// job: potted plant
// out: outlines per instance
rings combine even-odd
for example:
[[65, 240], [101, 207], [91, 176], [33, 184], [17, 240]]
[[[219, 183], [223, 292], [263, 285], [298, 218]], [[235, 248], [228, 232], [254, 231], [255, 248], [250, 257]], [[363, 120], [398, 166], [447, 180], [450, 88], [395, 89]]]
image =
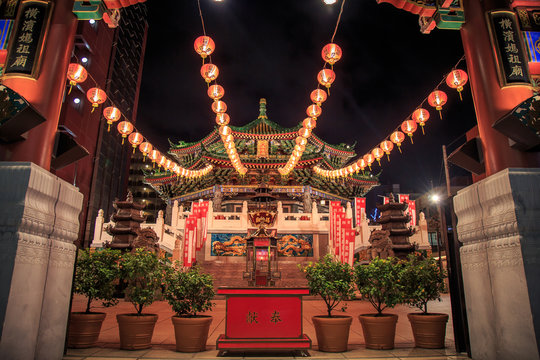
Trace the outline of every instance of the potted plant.
[[363, 331], [367, 349], [394, 349], [395, 332], [398, 316], [394, 314], [387, 314], [382, 312], [387, 308], [392, 308], [402, 300], [402, 294], [399, 276], [399, 264], [396, 260], [391, 258], [387, 259], [374, 258], [368, 265], [357, 265], [355, 268], [355, 278], [358, 289], [363, 299], [367, 300], [375, 309], [378, 313], [360, 314], [359, 318]]
[[408, 316], [412, 328], [416, 346], [423, 348], [444, 348], [444, 343], [446, 330], [446, 326], [449, 316], [448, 314], [433, 313], [429, 313], [427, 305], [429, 301], [436, 300], [441, 300], [440, 294], [445, 291], [445, 285], [444, 281], [446, 274], [444, 270], [440, 269], [438, 263], [433, 257], [419, 253], [409, 254], [408, 261], [404, 263], [401, 273], [401, 282], [403, 286], [404, 302], [410, 306], [418, 308], [421, 312], [419, 313], [409, 313]]
[[182, 352], [197, 352], [205, 350], [210, 325], [212, 321], [212, 317], [207, 315], [198, 314], [211, 309], [213, 305], [211, 301], [215, 295], [213, 287], [213, 279], [211, 275], [200, 272], [199, 267], [195, 266], [185, 271], [177, 270], [171, 267], [167, 273], [165, 285], [164, 297], [172, 307], [175, 314], [172, 318], [173, 325], [175, 330], [176, 346], [176, 350]]
[[[333, 352], [340, 352], [347, 351], [347, 348], [350, 326], [352, 322], [352, 317], [347, 315], [336, 315], [331, 313], [343, 300], [351, 298], [354, 294], [353, 289], [353, 273], [351, 268], [348, 264], [344, 264], [334, 259], [332, 255], [328, 254], [318, 262], [314, 264], [310, 262], [307, 266], [300, 268], [305, 272], [311, 294], [321, 296], [325, 303], [327, 308], [327, 314], [313, 316], [312, 319], [315, 329], [319, 348], [320, 351]], [[343, 312], [346, 307], [341, 307]]]
[[158, 314], [149, 314], [143, 313], [143, 308], [153, 303], [157, 296], [158, 292], [161, 288], [165, 273], [164, 265], [155, 253], [146, 249], [138, 248], [133, 252], [124, 254], [120, 264], [122, 277], [127, 283], [125, 291], [126, 297], [135, 306], [136, 313], [118, 314], [117, 319], [119, 327], [120, 341], [120, 345], [121, 349], [133, 350], [150, 348], [154, 327], [158, 318]]
[[84, 312], [71, 312], [69, 321], [68, 340], [68, 347], [73, 348], [86, 348], [94, 346], [98, 339], [101, 327], [106, 314], [102, 312], [92, 312], [92, 301], [101, 299], [103, 306], [107, 307], [117, 304], [118, 300], [114, 296], [114, 282], [119, 276], [119, 268], [118, 264], [120, 257], [120, 251], [108, 249], [91, 251], [88, 249], [85, 250], [80, 250], [77, 257], [75, 274], [73, 284], [73, 292], [77, 294], [84, 295], [87, 299], [86, 308]]

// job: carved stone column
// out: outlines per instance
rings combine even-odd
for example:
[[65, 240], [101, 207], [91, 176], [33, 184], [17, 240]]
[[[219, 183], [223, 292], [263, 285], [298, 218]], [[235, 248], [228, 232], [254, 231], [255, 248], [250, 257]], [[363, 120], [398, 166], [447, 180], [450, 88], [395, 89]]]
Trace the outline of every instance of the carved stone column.
[[472, 354], [474, 359], [539, 359], [540, 309], [540, 169], [514, 169], [510, 168], [497, 173], [460, 191], [453, 201], [458, 220], [457, 228], [459, 240], [465, 245], [460, 249]]
[[78, 216], [82, 207], [83, 195], [71, 185], [32, 163], [15, 163], [0, 163], [0, 259], [0, 354], [7, 359], [58, 359], [62, 357], [68, 316], [73, 268], [76, 248], [73, 243], [77, 238], [79, 226]]

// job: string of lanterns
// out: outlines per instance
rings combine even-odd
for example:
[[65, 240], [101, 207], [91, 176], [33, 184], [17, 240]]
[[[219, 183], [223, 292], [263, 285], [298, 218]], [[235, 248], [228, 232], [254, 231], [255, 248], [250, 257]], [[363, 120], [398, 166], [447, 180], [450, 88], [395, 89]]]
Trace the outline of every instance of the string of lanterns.
[[395, 145], [401, 154], [401, 146], [405, 138], [405, 133], [409, 138], [413, 145], [413, 135], [419, 124], [424, 135], [424, 127], [430, 116], [429, 111], [422, 107], [426, 100], [431, 107], [438, 111], [442, 120], [442, 114], [441, 110], [447, 101], [447, 94], [438, 88], [445, 82], [451, 88], [456, 89], [462, 99], [461, 93], [468, 80], [466, 72], [456, 67], [464, 60], [464, 55], [435, 88], [407, 118], [385, 139], [369, 152], [351, 164], [342, 168], [331, 170], [324, 169], [319, 166], [314, 166], [313, 169], [315, 173], [323, 177], [332, 178], [337, 178], [346, 177], [359, 171], [363, 171], [367, 166], [371, 171], [371, 165], [376, 160], [381, 167], [380, 159], [386, 154], [389, 162], [390, 160], [390, 154]]
[[[173, 174], [178, 177], [193, 178], [205, 176], [212, 170], [213, 166], [209, 164], [204, 168], [196, 170], [192, 170], [186, 169], [164, 155], [151, 144], [120, 111], [114, 104], [104, 108], [103, 115], [107, 122], [108, 127], [107, 131], [110, 131], [111, 125], [123, 118], [126, 120], [118, 122], [117, 129], [122, 138], [122, 146], [126, 138], [133, 148], [133, 154], [138, 149], [143, 155], [143, 162], [147, 156], [151, 159], [154, 168], [157, 163], [157, 167]], [[90, 76], [97, 86], [97, 83], [82, 65], [76, 63], [72, 63], [68, 65], [67, 77], [70, 87], [68, 94], [71, 92], [72, 87], [82, 83]], [[105, 91], [96, 86], [89, 89], [86, 94], [88, 99], [92, 105], [92, 112], [107, 100], [107, 95]]]

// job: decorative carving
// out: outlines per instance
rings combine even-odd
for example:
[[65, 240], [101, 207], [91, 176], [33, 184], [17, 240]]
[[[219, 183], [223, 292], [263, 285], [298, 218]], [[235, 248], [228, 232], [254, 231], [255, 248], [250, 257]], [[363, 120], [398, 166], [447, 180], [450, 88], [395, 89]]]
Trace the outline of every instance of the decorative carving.
[[371, 245], [367, 250], [368, 260], [371, 260], [377, 257], [384, 259], [395, 256], [394, 252], [392, 248], [392, 242], [390, 238], [390, 231], [386, 230], [373, 230], [368, 241], [369, 241]]
[[131, 241], [130, 245], [133, 253], [137, 248], [144, 248], [152, 251], [156, 253], [159, 252], [158, 236], [153, 229], [149, 228], [140, 228], [136, 229], [137, 237]]
[[312, 211], [312, 202], [311, 195], [309, 191], [305, 191], [302, 195], [302, 199], [303, 203], [304, 213], [311, 213]]

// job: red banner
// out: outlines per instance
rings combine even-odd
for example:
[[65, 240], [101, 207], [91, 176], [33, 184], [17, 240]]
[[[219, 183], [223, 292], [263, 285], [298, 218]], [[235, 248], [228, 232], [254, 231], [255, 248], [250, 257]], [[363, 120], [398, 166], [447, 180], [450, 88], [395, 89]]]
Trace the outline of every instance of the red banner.
[[414, 227], [417, 225], [417, 221], [415, 200], [409, 200], [408, 202], [409, 210], [409, 214], [411, 218], [409, 225]]
[[409, 194], [398, 194], [399, 199], [399, 203], [408, 203], [409, 199]]
[[191, 267], [195, 258], [195, 251], [196, 229], [196, 225], [197, 219], [191, 215], [186, 220], [184, 234], [184, 267]]
[[365, 216], [366, 210], [366, 198], [355, 198], [355, 213], [356, 221], [355, 225], [358, 226], [362, 223], [361, 222], [362, 218]]
[[203, 201], [205, 202], [200, 203], [200, 214], [202, 222], [202, 236], [201, 245], [199, 249], [203, 246], [207, 239], [208, 221], [207, 216], [209, 208], [209, 202], [207, 201]]
[[348, 262], [349, 250], [349, 240], [347, 234], [352, 228], [352, 219], [340, 218], [340, 230], [339, 228], [340, 235], [340, 247], [341, 251], [339, 255], [340, 255], [340, 261], [343, 263]]
[[356, 231], [354, 229], [350, 229], [346, 231], [347, 245], [347, 249], [345, 258], [345, 262], [352, 266], [353, 264], [354, 255], [355, 243], [355, 235]]
[[383, 197], [383, 204], [388, 204], [389, 202], [389, 197]]
[[332, 249], [336, 250], [336, 238], [337, 218], [337, 214], [342, 211], [341, 203], [338, 201], [331, 201], [330, 203], [329, 234], [329, 243]]

